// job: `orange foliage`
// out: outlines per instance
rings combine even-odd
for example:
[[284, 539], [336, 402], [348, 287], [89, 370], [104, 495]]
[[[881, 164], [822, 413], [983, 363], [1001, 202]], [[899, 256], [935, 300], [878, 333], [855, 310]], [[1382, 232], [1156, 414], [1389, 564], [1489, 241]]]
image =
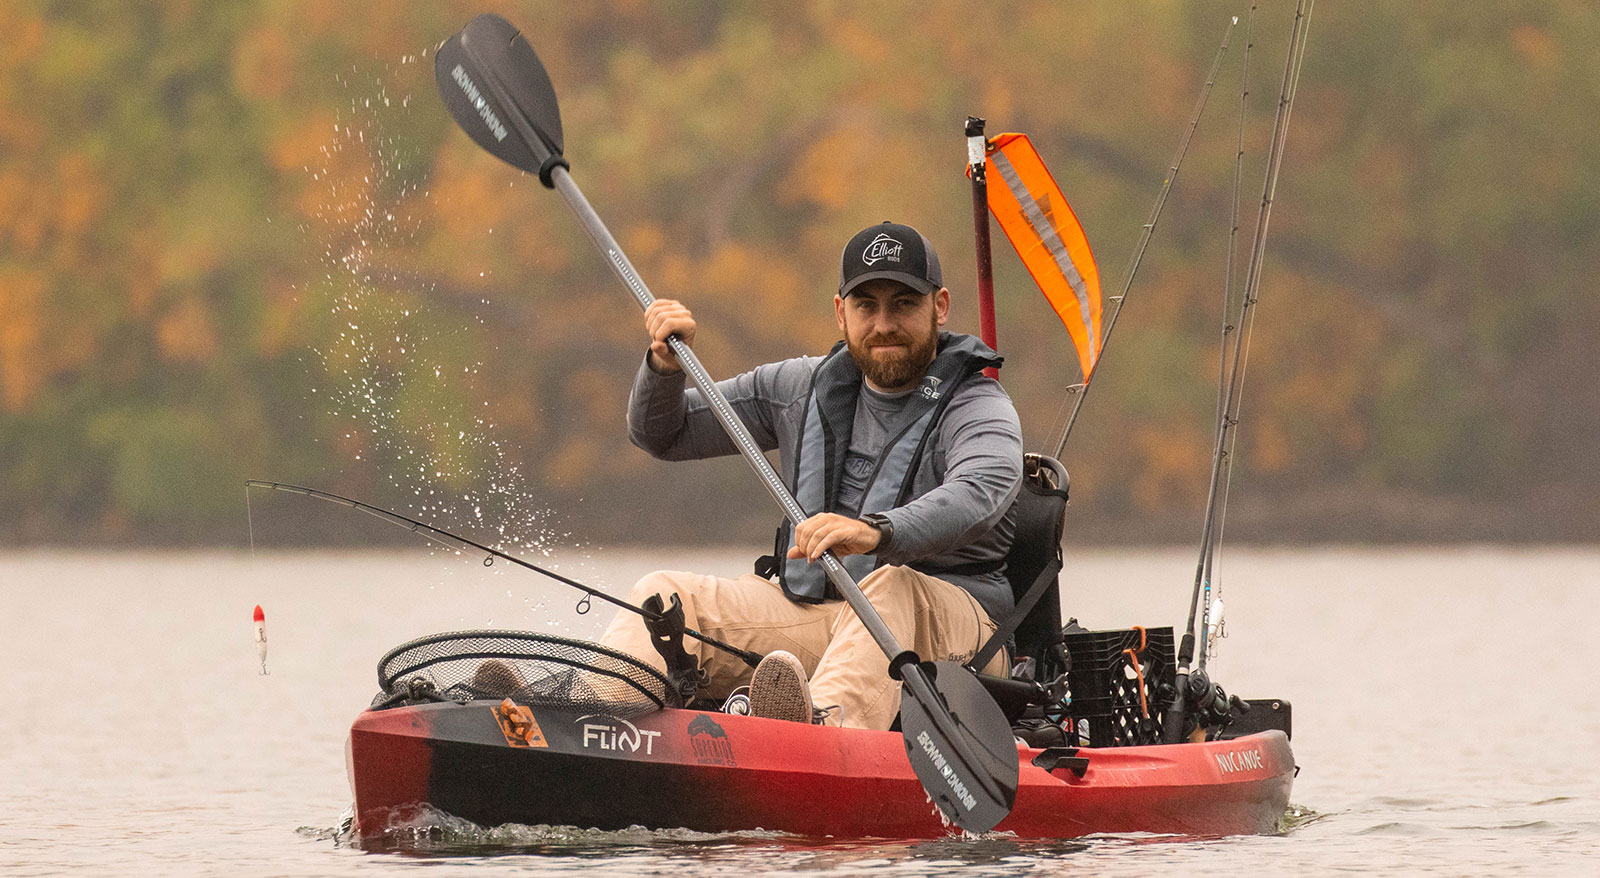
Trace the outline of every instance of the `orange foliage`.
[[268, 153], [275, 167], [281, 171], [298, 172], [320, 166], [337, 134], [337, 116], [332, 109], [320, 108], [305, 112], [285, 133], [274, 139]]
[[47, 375], [41, 359], [41, 322], [46, 281], [42, 273], [6, 269], [0, 265], [0, 405], [8, 412], [19, 412], [26, 406]]
[[187, 298], [159, 320], [155, 329], [161, 355], [170, 362], [205, 362], [216, 356], [218, 347], [215, 329], [208, 309], [204, 303], [193, 298]]
[[42, 18], [27, 13], [17, 4], [0, 4], [0, 32], [6, 33], [6, 51], [0, 54], [0, 74], [8, 78], [12, 71], [27, 68], [35, 62], [45, 43], [45, 23]]
[[274, 99], [282, 96], [291, 84], [295, 67], [287, 34], [281, 28], [273, 26], [260, 26], [242, 35], [235, 43], [233, 58], [233, 73], [235, 85], [243, 96], [258, 100]]
[[779, 194], [785, 204], [809, 202], [830, 210], [838, 210], [851, 203], [858, 193], [863, 164], [870, 161], [878, 152], [871, 138], [860, 131], [839, 129], [831, 132], [809, 146], [779, 188]]
[[1136, 475], [1129, 492], [1136, 506], [1141, 509], [1154, 510], [1177, 505], [1187, 505], [1203, 501], [1206, 477], [1209, 472], [1210, 450], [1192, 441], [1191, 437], [1177, 435], [1161, 428], [1144, 426], [1133, 431], [1131, 443], [1142, 465]]
[[[64, 154], [58, 159], [54, 209], [56, 214], [56, 231], [68, 242], [74, 242], [89, 231], [91, 226], [100, 216], [105, 199], [102, 171], [82, 151]], [[68, 244], [67, 255], [73, 259], [82, 251], [80, 246]]]
[[1559, 63], [1561, 59], [1560, 49], [1547, 32], [1532, 25], [1523, 24], [1511, 31], [1510, 38], [1513, 47], [1525, 63], [1542, 67], [1548, 67]]
[[[884, 64], [891, 55], [890, 45], [870, 24], [855, 16], [846, 14], [832, 22], [830, 37], [841, 47], [863, 65], [874, 66]], [[851, 7], [858, 15], [871, 16], [876, 12], [870, 7]]]
[[1280, 423], [1273, 420], [1263, 420], [1255, 424], [1249, 435], [1250, 456], [1248, 462], [1250, 469], [1266, 474], [1278, 473], [1288, 469], [1294, 460], [1294, 445]]

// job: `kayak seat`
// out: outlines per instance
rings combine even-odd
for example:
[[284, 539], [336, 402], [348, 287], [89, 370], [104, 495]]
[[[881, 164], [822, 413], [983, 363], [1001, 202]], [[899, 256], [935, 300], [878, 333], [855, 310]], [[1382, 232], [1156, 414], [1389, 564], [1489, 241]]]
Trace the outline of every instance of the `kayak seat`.
[[[1007, 558], [1007, 574], [1020, 615], [1014, 633], [1016, 659], [1035, 658], [1034, 680], [1047, 681], [1067, 670], [1060, 640], [1061, 628], [1059, 577], [1063, 562], [1061, 545], [1069, 492], [1069, 475], [1063, 465], [1053, 458], [1038, 454], [1026, 454], [1023, 486], [1016, 501], [1018, 512], [1014, 542]], [[1047, 582], [1037, 587], [1040, 576], [1047, 576]]]
[[1060, 641], [1061, 630], [1059, 576], [1062, 566], [1061, 542], [1069, 491], [1069, 475], [1060, 462], [1043, 454], [1025, 454], [1023, 484], [1014, 503], [1016, 528], [1013, 544], [1007, 556], [1005, 574], [1012, 588], [1015, 606], [1011, 614], [998, 622], [997, 631], [968, 664], [974, 669], [984, 667], [997, 650], [1013, 642], [1012, 661], [1014, 671], [1026, 671], [1019, 675], [1032, 681], [1048, 682], [1066, 671], [1066, 660]]

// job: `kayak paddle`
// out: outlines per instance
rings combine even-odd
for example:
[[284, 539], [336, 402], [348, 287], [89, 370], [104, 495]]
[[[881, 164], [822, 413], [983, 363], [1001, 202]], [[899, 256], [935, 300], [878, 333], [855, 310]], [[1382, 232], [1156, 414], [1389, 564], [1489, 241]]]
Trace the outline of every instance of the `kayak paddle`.
[[[971, 673], [954, 663], [923, 662], [900, 645], [833, 552], [826, 552], [820, 559], [827, 575], [890, 659], [890, 674], [903, 682], [902, 726], [908, 759], [927, 793], [958, 826], [972, 832], [988, 832], [1012, 810], [1018, 781], [1017, 750], [1011, 731], [998, 706]], [[568, 172], [557, 100], [552, 84], [533, 48], [514, 26], [495, 14], [482, 14], [440, 45], [435, 56], [435, 78], [445, 105], [460, 127], [479, 145], [520, 170], [536, 174], [546, 187], [556, 189], [642, 309], [650, 306], [654, 297]], [[668, 339], [669, 347], [712, 409], [716, 417], [792, 523], [798, 525], [807, 517], [688, 345], [675, 336]]]

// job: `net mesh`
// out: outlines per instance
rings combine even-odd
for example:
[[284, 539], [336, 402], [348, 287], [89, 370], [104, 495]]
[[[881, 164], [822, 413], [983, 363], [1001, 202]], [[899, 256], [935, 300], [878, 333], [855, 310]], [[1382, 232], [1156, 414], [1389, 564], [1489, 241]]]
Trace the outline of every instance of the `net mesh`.
[[633, 657], [594, 643], [545, 634], [505, 630], [481, 630], [443, 633], [416, 639], [393, 649], [380, 660], [377, 670], [381, 692], [374, 699], [373, 708], [401, 706], [440, 700], [511, 699], [518, 703], [557, 709], [629, 715], [658, 709], [666, 705], [667, 682], [661, 672]]

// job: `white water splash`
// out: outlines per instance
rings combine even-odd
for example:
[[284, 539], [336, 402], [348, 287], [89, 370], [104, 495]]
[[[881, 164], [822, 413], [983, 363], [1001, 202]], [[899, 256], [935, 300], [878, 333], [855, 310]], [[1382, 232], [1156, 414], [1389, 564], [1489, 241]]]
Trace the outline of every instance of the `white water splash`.
[[[489, 304], [487, 297], [446, 308], [437, 302], [437, 283], [393, 266], [413, 264], [428, 212], [428, 172], [422, 152], [402, 133], [417, 128], [411, 90], [433, 88], [417, 56], [407, 55], [378, 74], [349, 73], [336, 79], [351, 96], [336, 118], [332, 139], [320, 148], [318, 161], [303, 169], [323, 189], [317, 223], [301, 225], [319, 243], [322, 282], [297, 290], [331, 314], [336, 330], [327, 343], [312, 349], [322, 371], [310, 389], [332, 417], [345, 423], [340, 435], [352, 458], [372, 467], [407, 498], [406, 514], [513, 554], [535, 556], [549, 566], [555, 550], [582, 548], [549, 508], [538, 503], [520, 462], [526, 452], [500, 437], [483, 362], [470, 356], [487, 324], [482, 311], [459, 311]], [[390, 94], [390, 81], [406, 84], [397, 97]], [[583, 568], [586, 552], [572, 567]]]
[[395, 811], [380, 831], [363, 840], [354, 836], [352, 810], [347, 810], [335, 828], [299, 827], [301, 837], [371, 850], [426, 852], [472, 852], [498, 849], [510, 851], [529, 848], [590, 848], [598, 850], [618, 850], [636, 846], [764, 842], [796, 838], [792, 834], [763, 830], [753, 830], [713, 833], [682, 829], [647, 829], [639, 825], [619, 830], [598, 830], [568, 826], [505, 824], [488, 828], [423, 804]]

